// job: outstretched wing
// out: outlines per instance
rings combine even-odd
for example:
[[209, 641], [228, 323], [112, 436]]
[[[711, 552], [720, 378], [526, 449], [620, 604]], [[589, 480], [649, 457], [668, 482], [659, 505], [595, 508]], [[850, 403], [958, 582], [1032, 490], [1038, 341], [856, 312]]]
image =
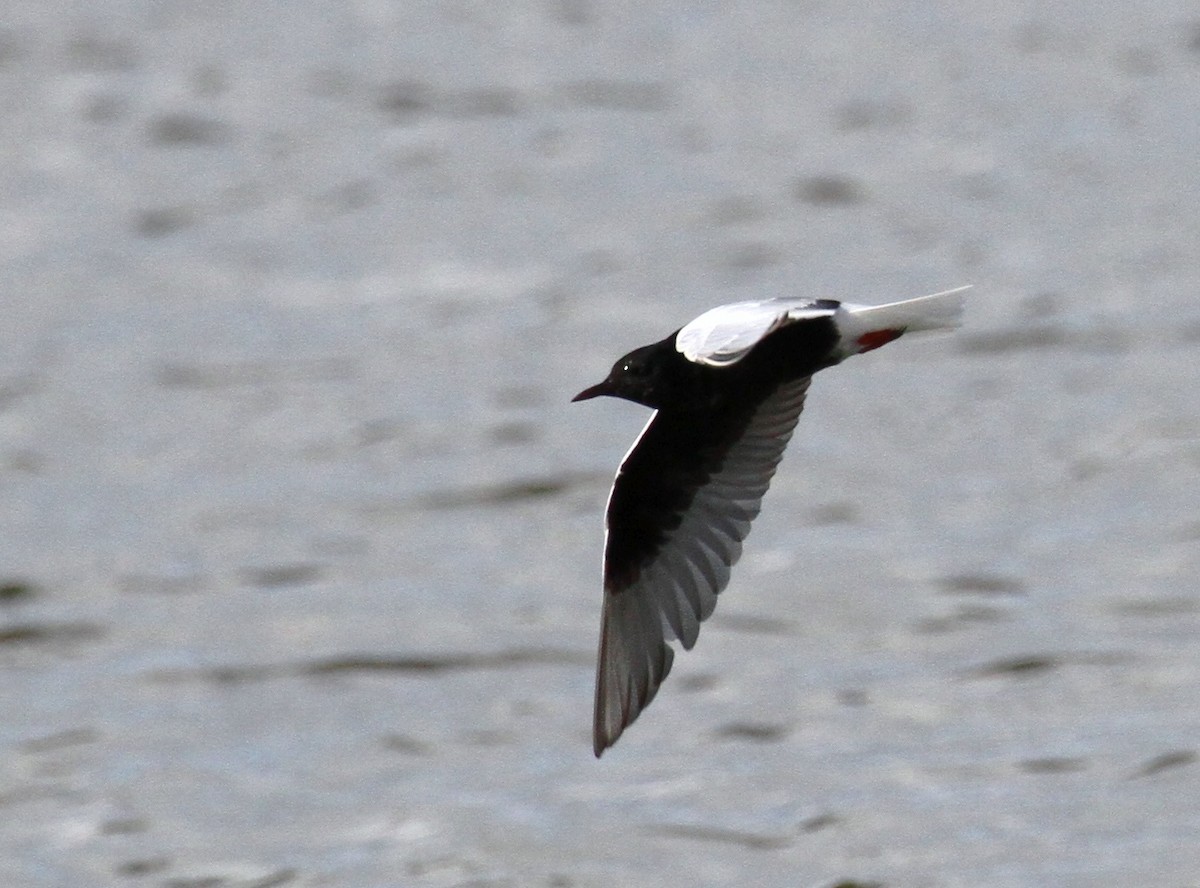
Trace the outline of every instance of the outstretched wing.
[[723, 305], [705, 312], [682, 328], [676, 336], [676, 348], [688, 361], [713, 366], [723, 366], [735, 363], [747, 355], [763, 338], [783, 326], [794, 321], [834, 315], [839, 303], [831, 300], [818, 300], [783, 297], [765, 300], [747, 301]]
[[782, 385], [755, 406], [738, 408], [737, 416], [656, 411], [621, 464], [607, 505], [604, 598], [597, 670], [593, 737], [595, 754], [599, 756], [648, 705], [672, 667], [673, 652], [666, 639], [678, 638], [686, 650], [695, 644], [701, 622], [710, 616], [729, 576], [801, 412], [811, 376]]

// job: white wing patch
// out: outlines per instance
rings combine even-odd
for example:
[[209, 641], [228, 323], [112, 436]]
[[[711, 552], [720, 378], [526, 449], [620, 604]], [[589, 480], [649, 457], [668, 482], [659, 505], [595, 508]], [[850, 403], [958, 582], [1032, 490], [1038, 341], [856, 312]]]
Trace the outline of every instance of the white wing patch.
[[765, 300], [739, 302], [718, 307], [705, 312], [682, 328], [676, 338], [676, 350], [690, 361], [711, 366], [724, 366], [736, 363], [743, 358], [766, 336], [792, 321], [832, 315], [835, 310], [828, 301], [820, 306], [814, 300], [782, 297]]

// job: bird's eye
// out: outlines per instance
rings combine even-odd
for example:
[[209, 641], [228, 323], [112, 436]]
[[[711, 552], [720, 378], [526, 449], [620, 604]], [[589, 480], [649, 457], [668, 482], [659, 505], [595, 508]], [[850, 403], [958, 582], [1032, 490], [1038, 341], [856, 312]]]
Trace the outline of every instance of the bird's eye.
[[626, 361], [622, 367], [622, 371], [628, 375], [637, 378], [641, 378], [647, 376], [649, 372], [649, 368], [643, 363], [639, 361]]

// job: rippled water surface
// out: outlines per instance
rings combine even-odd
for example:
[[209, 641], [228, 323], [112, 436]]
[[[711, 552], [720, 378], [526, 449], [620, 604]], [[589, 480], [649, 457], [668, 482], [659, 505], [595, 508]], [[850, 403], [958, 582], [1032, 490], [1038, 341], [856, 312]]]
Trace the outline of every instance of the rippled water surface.
[[[0, 883], [27, 886], [879, 886], [1195, 885], [1200, 867], [1200, 412], [1200, 14], [1187, 3], [1070, 2], [1050, 10], [933, 4], [448, 3], [142, 4], [10, 4], [0, 24], [0, 188]], [[965, 327], [955, 335], [908, 338], [822, 375], [721, 607], [643, 718], [598, 762], [588, 737], [606, 487], [646, 412], [619, 402], [568, 403], [622, 354], [721, 302], [782, 292], [881, 302], [972, 282]]]

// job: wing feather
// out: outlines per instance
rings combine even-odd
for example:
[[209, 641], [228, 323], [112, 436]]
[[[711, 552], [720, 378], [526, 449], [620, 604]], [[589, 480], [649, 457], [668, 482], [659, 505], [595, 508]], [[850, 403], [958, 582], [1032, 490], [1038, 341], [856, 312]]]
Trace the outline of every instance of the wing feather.
[[834, 315], [839, 303], [829, 300], [818, 300], [782, 297], [765, 300], [747, 301], [723, 305], [705, 312], [682, 328], [676, 336], [676, 350], [690, 361], [711, 366], [726, 366], [740, 361], [765, 337], [786, 324], [800, 320]]
[[[613, 744], [652, 699], [671, 668], [674, 654], [667, 640], [678, 639], [687, 650], [695, 643], [701, 622], [710, 616], [725, 585], [800, 415], [811, 379], [807, 377], [782, 385], [745, 416], [731, 441], [717, 436], [716, 425], [698, 418], [685, 418], [659, 411], [653, 416], [622, 463], [610, 495], [607, 519], [604, 598], [597, 671], [593, 741], [596, 755]], [[663, 452], [679, 434], [687, 434], [707, 445], [695, 448], [697, 465], [678, 464], [689, 447]], [[688, 423], [704, 423], [704, 429], [686, 427]]]

